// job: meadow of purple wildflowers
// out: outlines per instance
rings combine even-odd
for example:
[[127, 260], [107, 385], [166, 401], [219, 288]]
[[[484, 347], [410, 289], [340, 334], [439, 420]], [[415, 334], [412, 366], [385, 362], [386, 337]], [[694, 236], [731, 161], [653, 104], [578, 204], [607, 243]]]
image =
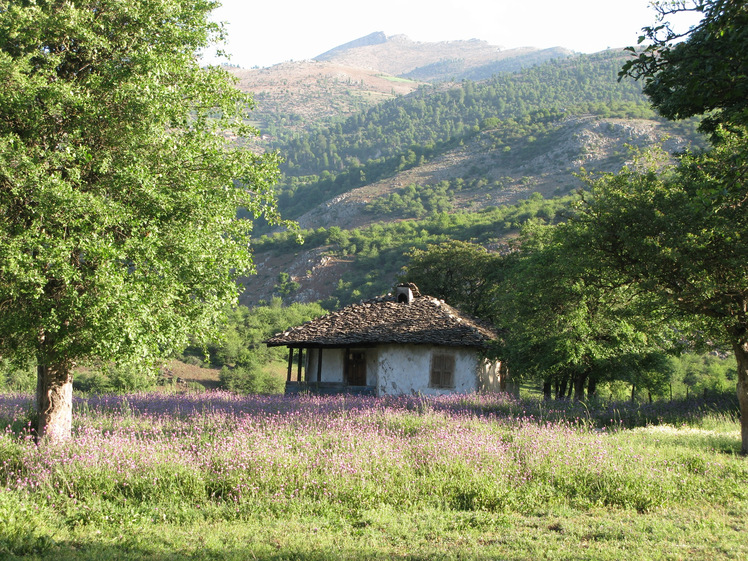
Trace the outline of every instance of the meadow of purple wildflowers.
[[[530, 514], [557, 505], [578, 509], [609, 508], [645, 512], [679, 503], [748, 501], [748, 465], [735, 456], [740, 446], [735, 418], [736, 405], [727, 400], [708, 403], [662, 403], [636, 407], [627, 403], [596, 405], [518, 400], [502, 395], [461, 395], [432, 398], [409, 396], [399, 398], [287, 396], [241, 396], [225, 392], [199, 394], [167, 394], [95, 395], [76, 399], [73, 441], [63, 445], [36, 445], [28, 422], [32, 396], [17, 394], [0, 395], [0, 512], [13, 513], [15, 523], [0, 531], [0, 551], [27, 547], [14, 541], [32, 535], [45, 544], [45, 532], [25, 532], [39, 516], [50, 517], [67, 527], [132, 523], [164, 524], [208, 520], [239, 520], [270, 512], [281, 516], [296, 513], [345, 516], [376, 508]], [[654, 437], [630, 429], [650, 425], [696, 425], [707, 415], [735, 425], [735, 434], [709, 433], [700, 450], [678, 449], [675, 454], [652, 453], [655, 440], [668, 450], [666, 432]], [[8, 495], [25, 507], [17, 512], [8, 505]]]

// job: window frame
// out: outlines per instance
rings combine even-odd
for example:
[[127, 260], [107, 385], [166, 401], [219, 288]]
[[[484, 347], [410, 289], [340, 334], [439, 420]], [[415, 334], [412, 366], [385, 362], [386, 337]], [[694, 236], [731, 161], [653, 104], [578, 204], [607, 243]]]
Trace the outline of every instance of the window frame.
[[455, 373], [456, 359], [454, 354], [441, 351], [432, 352], [430, 364], [429, 387], [437, 389], [455, 389]]

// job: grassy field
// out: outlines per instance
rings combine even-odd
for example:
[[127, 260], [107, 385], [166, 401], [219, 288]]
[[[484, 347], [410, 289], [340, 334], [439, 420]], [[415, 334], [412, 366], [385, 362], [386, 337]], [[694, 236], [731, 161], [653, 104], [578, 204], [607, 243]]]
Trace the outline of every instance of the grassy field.
[[74, 440], [65, 446], [36, 446], [29, 430], [30, 396], [0, 395], [0, 523], [0, 559], [186, 559], [528, 559], [748, 559], [748, 459], [739, 456], [739, 434], [734, 399], [651, 404], [638, 407], [627, 404], [559, 404], [492, 396], [374, 398], [248, 397], [219, 392], [180, 395], [152, 394], [93, 396], [76, 401]]

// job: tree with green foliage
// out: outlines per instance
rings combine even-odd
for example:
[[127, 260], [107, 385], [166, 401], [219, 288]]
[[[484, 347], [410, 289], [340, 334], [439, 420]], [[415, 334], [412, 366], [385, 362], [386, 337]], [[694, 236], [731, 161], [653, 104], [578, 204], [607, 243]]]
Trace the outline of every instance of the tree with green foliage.
[[735, 385], [736, 379], [735, 360], [726, 353], [712, 353], [707, 354], [685, 353], [678, 357], [671, 357], [675, 390], [681, 396], [699, 396], [713, 392], [720, 393], [731, 391]]
[[[703, 153], [682, 155], [676, 166], [663, 172], [650, 168], [630, 169], [592, 181], [592, 195], [582, 207], [576, 227], [588, 235], [586, 249], [601, 266], [650, 297], [650, 310], [668, 309], [675, 317], [687, 318], [695, 323], [693, 332], [733, 349], [737, 364], [737, 392], [741, 412], [742, 452], [748, 455], [748, 275], [744, 272], [748, 256], [748, 102], [748, 47], [748, 4], [734, 0], [685, 0], [681, 2], [657, 2], [658, 25], [644, 29], [642, 40], [649, 39], [652, 43], [622, 68], [622, 75], [642, 79], [655, 107], [667, 118], [679, 119], [708, 112], [702, 128], [712, 132], [713, 149]], [[673, 31], [666, 18], [688, 9], [704, 14], [701, 22], [682, 37]]]
[[723, 345], [734, 350], [738, 372], [737, 390], [741, 408], [743, 451], [748, 453], [748, 276], [745, 271], [748, 255], [748, 213], [745, 208], [748, 197], [748, 141], [746, 137], [723, 132], [719, 143], [708, 153], [681, 156], [677, 166], [666, 170], [628, 168], [617, 174], [605, 175], [592, 181], [591, 194], [579, 205], [579, 214], [573, 222], [579, 249], [599, 268], [600, 281], [629, 285], [637, 291], [647, 313], [669, 316], [673, 320], [684, 320], [692, 323], [687, 335], [695, 341], [704, 340], [718, 346]]
[[211, 0], [42, 0], [35, 2], [0, 0], [0, 355], [22, 362], [32, 357], [37, 363], [38, 436], [60, 441], [71, 434], [72, 368], [88, 358], [141, 360], [182, 349], [191, 337], [204, 338], [213, 333], [221, 313], [238, 295], [237, 276], [253, 271], [249, 242], [252, 221], [236, 219], [238, 207], [273, 221], [278, 219], [272, 186], [277, 178], [278, 158], [273, 154], [258, 156], [240, 148], [236, 140], [256, 133], [245, 123], [252, 100], [237, 90], [223, 69], [200, 67], [199, 52], [223, 38], [222, 25], [210, 22], [210, 12], [219, 4]]
[[667, 339], [660, 336], [657, 329], [644, 328], [642, 318], [630, 312], [638, 297], [624, 285], [598, 283], [598, 266], [579, 251], [575, 232], [564, 224], [553, 226], [530, 222], [523, 230], [517, 250], [504, 259], [504, 275], [495, 292], [496, 322], [506, 330], [500, 355], [507, 360], [513, 376], [525, 379], [537, 379], [543, 382], [545, 398], [551, 398], [553, 385], [557, 399], [573, 394], [577, 401], [595, 395], [598, 383], [620, 380], [653, 390], [661, 383], [651, 366], [657, 356], [664, 357]]
[[285, 348], [269, 348], [262, 342], [275, 334], [324, 314], [325, 310], [317, 303], [304, 304], [294, 303], [288, 306], [283, 306], [281, 298], [275, 297], [268, 306], [260, 306], [253, 308], [238, 306], [228, 314], [228, 320], [219, 340], [209, 343], [206, 348], [194, 347], [186, 349], [190, 354], [202, 355], [206, 349], [209, 354], [211, 365], [221, 367], [221, 382], [226, 389], [243, 393], [283, 393], [285, 378], [276, 376], [272, 371], [272, 365], [286, 365]]
[[444, 300], [449, 304], [477, 317], [488, 320], [495, 315], [491, 293], [495, 288], [500, 272], [500, 260], [498, 256], [489, 252], [483, 247], [467, 242], [454, 240], [440, 244], [430, 244], [424, 249], [414, 249], [408, 255], [410, 260], [405, 271], [401, 276], [402, 281], [415, 283], [421, 292]]
[[288, 272], [281, 272], [278, 276], [277, 283], [274, 287], [273, 292], [282, 298], [287, 298], [299, 290], [300, 286], [298, 282], [292, 280], [292, 278]]
[[[648, 46], [638, 52], [633, 46], [628, 49], [636, 55], [623, 66], [619, 78], [628, 76], [644, 80], [644, 92], [658, 111], [667, 119], [676, 120], [710, 113], [702, 122], [702, 130], [714, 132], [718, 125], [748, 124], [748, 56], [748, 5], [742, 0], [682, 0], [677, 2], [655, 1], [654, 6], [657, 13], [657, 24], [643, 29], [639, 43], [649, 42]], [[702, 15], [701, 22], [686, 32], [677, 32], [668, 19], [684, 12], [694, 12]]]
[[36, 378], [36, 372], [32, 364], [13, 364], [9, 359], [0, 358], [0, 392], [12, 391], [29, 392], [34, 390]]

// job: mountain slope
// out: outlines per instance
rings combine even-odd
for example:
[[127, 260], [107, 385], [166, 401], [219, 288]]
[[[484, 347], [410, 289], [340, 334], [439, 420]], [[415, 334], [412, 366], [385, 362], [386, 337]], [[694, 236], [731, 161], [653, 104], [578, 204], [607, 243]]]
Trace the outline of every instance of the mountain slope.
[[[310, 69], [353, 68], [328, 62], [303, 63], [299, 80], [276, 85], [277, 114], [265, 113], [280, 133], [267, 140], [267, 148], [279, 150], [285, 160], [278, 202], [284, 217], [298, 220], [304, 231], [305, 245], [296, 245], [294, 235], [257, 224], [254, 248], [258, 275], [246, 280], [242, 302], [249, 305], [268, 300], [276, 293], [295, 301], [325, 300], [330, 307], [387, 291], [406, 262], [409, 250], [452, 239], [470, 240], [499, 251], [527, 219], [558, 220], [563, 214], [564, 198], [582, 184], [575, 175], [582, 166], [591, 171], [615, 171], [630, 158], [629, 146], [645, 149], [661, 142], [667, 150], [679, 150], [698, 139], [693, 122], [677, 124], [658, 121], [636, 82], [618, 82], [617, 74], [627, 55], [618, 51], [557, 59], [516, 72], [504, 72], [482, 81], [420, 85], [410, 93], [394, 96], [342, 118], [332, 109], [325, 118], [316, 119], [321, 108], [289, 124], [288, 112], [294, 99], [283, 88], [296, 87], [300, 92], [313, 75], [316, 89], [335, 83], [334, 74], [303, 74]], [[348, 45], [333, 56], [387, 45], [374, 36], [368, 45]], [[369, 89], [376, 79], [399, 80], [370, 70], [359, 70]], [[314, 103], [337, 103], [329, 91]]]
[[383, 216], [370, 208], [372, 202], [399, 192], [409, 185], [435, 185], [442, 182], [481, 180], [481, 185], [473, 189], [464, 189], [450, 194], [454, 211], [478, 211], [490, 206], [513, 205], [535, 191], [547, 198], [569, 193], [583, 185], [577, 176], [582, 167], [599, 172], [617, 172], [631, 157], [631, 151], [659, 144], [668, 152], [682, 151], [690, 142], [657, 121], [641, 119], [602, 119], [589, 116], [568, 118], [535, 143], [547, 145], [538, 149], [517, 143], [510, 147], [520, 154], [512, 154], [496, 146], [493, 137], [497, 130], [489, 130], [421, 165], [399, 172], [395, 175], [346, 192], [320, 204], [300, 216], [297, 221], [301, 228], [307, 229], [321, 226], [336, 226], [346, 229], [363, 227], [400, 216]]
[[311, 60], [281, 63], [267, 68], [252, 68], [226, 67], [238, 80], [238, 88], [253, 94], [257, 105], [253, 113], [253, 120], [267, 139], [274, 138], [283, 141], [297, 134], [365, 110], [382, 102], [411, 93], [425, 82], [468, 79], [479, 80], [500, 72], [512, 72], [556, 58], [568, 57], [572, 52], [561, 48], [540, 50], [529, 47], [504, 51], [483, 41], [458, 41], [435, 43], [416, 43], [403, 36], [388, 37], [380, 31], [335, 48]]
[[243, 91], [252, 93], [257, 105], [251, 116], [264, 135], [283, 138], [306, 131], [335, 119], [340, 119], [401, 95], [406, 95], [419, 87], [421, 82], [393, 77], [377, 70], [346, 66], [333, 62], [304, 61], [283, 63], [268, 68], [248, 69], [233, 67], [226, 68], [238, 79], [237, 87]]
[[[416, 42], [403, 35], [387, 36], [383, 33], [377, 32], [335, 48], [314, 58], [319, 61], [328, 61], [347, 66], [374, 69], [392, 75], [428, 82], [459, 81], [465, 78], [478, 76], [487, 77], [498, 71], [511, 71], [547, 61], [553, 58], [562, 58], [572, 55], [571, 51], [560, 48], [540, 50], [532, 47], [504, 50], [500, 47], [475, 39], [466, 41]], [[485, 67], [492, 67], [484, 71], [478, 70]]]
[[492, 137], [495, 143], [505, 150], [515, 141], [529, 143], [564, 119], [577, 115], [594, 114], [602, 117], [649, 118], [654, 115], [636, 82], [617, 82], [617, 73], [624, 59], [623, 53], [607, 52], [550, 62], [518, 73], [497, 75], [487, 81], [422, 87], [410, 94], [380, 104], [328, 126], [323, 126], [274, 145], [285, 157], [285, 178], [280, 187], [280, 205], [286, 216], [295, 219], [320, 202], [424, 163], [490, 129], [499, 129]]
[[[449, 230], [449, 238], [481, 241], [498, 248], [525, 220], [538, 216], [523, 209], [527, 202], [544, 198], [551, 209], [555, 198], [570, 194], [583, 185], [576, 175], [582, 168], [599, 171], [617, 171], [631, 156], [630, 148], [644, 148], [657, 144], [672, 152], [684, 149], [691, 141], [664, 124], [653, 120], [608, 119], [586, 116], [568, 118], [529, 145], [518, 139], [509, 152], [496, 146], [493, 137], [497, 130], [487, 130], [463, 145], [446, 152], [428, 163], [346, 192], [321, 203], [299, 217], [298, 222], [305, 231], [306, 243], [298, 247], [290, 238], [260, 239], [255, 256], [259, 275], [246, 280], [248, 288], [241, 301], [249, 306], [272, 298], [279, 273], [288, 273], [300, 288], [288, 298], [295, 301], [331, 300], [343, 304], [387, 290], [407, 260], [404, 254], [410, 249], [445, 240], [441, 213], [429, 213], [419, 218], [409, 214], [409, 206], [388, 205], [395, 210], [384, 215], [378, 202], [407, 197], [407, 192], [415, 192], [417, 204], [428, 204], [425, 195], [418, 201], [421, 186], [447, 183], [452, 188], [445, 191], [453, 223]], [[509, 209], [510, 218], [500, 213], [477, 231], [470, 217], [495, 214], [497, 209]], [[340, 232], [342, 241], [331, 242], [334, 232]], [[552, 212], [545, 212], [544, 217], [554, 216]], [[520, 210], [511, 211], [512, 204]]]

